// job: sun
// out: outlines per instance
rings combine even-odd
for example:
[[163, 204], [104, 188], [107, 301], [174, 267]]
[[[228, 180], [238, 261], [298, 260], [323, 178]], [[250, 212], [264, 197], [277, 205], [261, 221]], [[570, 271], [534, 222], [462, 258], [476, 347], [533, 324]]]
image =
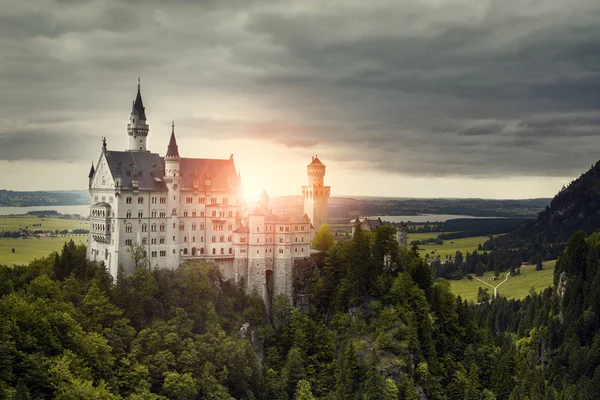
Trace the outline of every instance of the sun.
[[246, 176], [242, 175], [242, 188], [244, 201], [245, 201], [247, 206], [255, 205], [259, 201], [261, 192], [266, 189], [266, 178], [253, 174], [249, 172]]

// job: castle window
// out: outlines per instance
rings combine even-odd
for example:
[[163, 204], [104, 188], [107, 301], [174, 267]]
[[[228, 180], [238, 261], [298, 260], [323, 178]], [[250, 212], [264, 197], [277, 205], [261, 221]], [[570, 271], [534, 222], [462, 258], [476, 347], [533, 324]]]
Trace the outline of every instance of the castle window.
[[138, 197], [138, 204], [143, 204], [144, 202], [144, 201], [143, 197]]
[[195, 236], [194, 236], [192, 241], [195, 242]]
[[192, 223], [192, 228], [190, 229], [195, 230], [196, 230], [196, 223], [194, 223], [196, 222]]
[[295, 231], [298, 231], [299, 229], [299, 227], [297, 226], [295, 226]]
[[157, 197], [152, 197], [151, 199], [151, 203], [154, 204], [158, 203], [157, 202]]
[[230, 246], [229, 250], [229, 254], [233, 254], [233, 250]]
[[173, 208], [172, 211], [172, 215], [176, 215], [177, 213], [177, 212], [176, 208]]
[[126, 214], [126, 218], [131, 218], [131, 213], [132, 215], [131, 211], [128, 210]]
[[280, 243], [283, 243], [284, 241], [283, 237], [280, 237], [279, 240]]
[[200, 254], [204, 254], [204, 247], [201, 247], [200, 250]]
[[216, 217], [217, 216], [216, 211], [217, 210], [213, 210], [212, 213], [212, 217]]
[[203, 242], [204, 242], [204, 238], [202, 235], [200, 241]]
[[230, 211], [228, 211], [228, 216], [229, 218], [233, 217], [233, 213], [230, 209]]
[[305, 226], [302, 226], [301, 229], [303, 231], [305, 231]]
[[154, 218], [156, 218], [157, 213], [156, 210], [153, 210], [151, 213], [151, 217]]
[[216, 235], [213, 235], [212, 237], [212, 241], [213, 243], [216, 242]]
[[161, 257], [165, 257], [166, 255], [166, 251], [160, 251], [160, 255]]
[[301, 238], [301, 242], [304, 242], [304, 238], [303, 235]]
[[176, 250], [174, 248], [173, 250], [173, 254], [176, 254]]
[[232, 224], [228, 224], [228, 230], [232, 230]]
[[283, 249], [279, 249], [279, 253], [282, 254], [283, 254]]
[[187, 248], [184, 248], [183, 251], [184, 255], [187, 255], [188, 253]]
[[98, 196], [95, 196], [95, 200], [93, 201], [98, 202]]
[[173, 237], [173, 241], [176, 241], [176, 237], [174, 235]]
[[225, 198], [222, 199], [222, 203], [224, 204], [228, 204], [228, 198], [223, 197]]
[[147, 224], [142, 224], [142, 232], [147, 232]]
[[205, 215], [204, 211], [201, 211], [200, 214], [201, 217], [204, 217]]
[[205, 227], [204, 223], [201, 223], [200, 225], [200, 229], [203, 230], [205, 229]]
[[200, 204], [204, 204], [205, 202], [205, 198], [203, 197], [199, 197], [198, 199], [198, 203]]
[[157, 240], [156, 242], [156, 238], [152, 238], [151, 240], [151, 244], [154, 244], [152, 245], [156, 244]]
[[221, 248], [220, 251], [220, 252], [223, 256], [224, 252], [224, 248]]
[[152, 250], [151, 255], [153, 258], [156, 257], [157, 257], [157, 252], [155, 251], [153, 251]]
[[286, 232], [289, 232], [289, 226], [286, 226], [285, 229]]
[[113, 198], [111, 195], [109, 198], [109, 203], [113, 203]]
[[160, 218], [166, 218], [166, 211], [161, 211], [159, 215]]
[[258, 232], [259, 232], [259, 228], [257, 225], [256, 230]]
[[165, 239], [166, 238], [162, 237], [160, 239], [160, 244], [164, 244], [165, 243]]
[[192, 213], [192, 217], [196, 217], [196, 210], [193, 210]]
[[232, 242], [232, 236], [230, 236], [232, 235], [228, 236], [228, 242]]
[[132, 231], [132, 225], [126, 225], [126, 233], [131, 233]]
[[132, 245], [132, 239], [126, 239], [125, 242], [126, 245]]
[[280, 232], [283, 232], [284, 230], [283, 226], [280, 226]]
[[176, 223], [173, 223], [173, 228], [176, 228]]
[[297, 253], [297, 248], [295, 248], [295, 252]]
[[212, 250], [212, 254], [215, 255], [216, 254], [216, 250], [214, 247]]
[[188, 217], [188, 211], [186, 210], [184, 210], [184, 217]]
[[256, 251], [256, 254], [260, 254], [260, 250], [258, 248]]
[[166, 197], [160, 197], [160, 204], [166, 204]]
[[298, 240], [298, 237], [295, 237], [295, 241], [297, 244]]
[[148, 238], [144, 237], [142, 239], [142, 245], [147, 245], [147, 239]]
[[211, 204], [217, 204], [217, 200], [219, 200], [215, 197], [212, 197], [211, 200]]
[[139, 211], [138, 214], [138, 218], [143, 218], [143, 211]]
[[186, 197], [186, 203], [188, 204], [192, 204], [193, 202], [193, 198], [191, 197]]
[[220, 235], [220, 242], [224, 242], [225, 240], [224, 235]]
[[184, 242], [187, 243], [187, 237], [184, 237]]
[[163, 232], [165, 231], [165, 224], [161, 224], [160, 227], [160, 231]]
[[182, 223], [180, 223], [179, 228], [180, 231], [183, 231], [185, 229], [185, 225], [182, 221]]
[[258, 237], [257, 239], [257, 244], [261, 243], [260, 242], [260, 240]]
[[301, 252], [303, 252], [303, 248], [301, 248]]

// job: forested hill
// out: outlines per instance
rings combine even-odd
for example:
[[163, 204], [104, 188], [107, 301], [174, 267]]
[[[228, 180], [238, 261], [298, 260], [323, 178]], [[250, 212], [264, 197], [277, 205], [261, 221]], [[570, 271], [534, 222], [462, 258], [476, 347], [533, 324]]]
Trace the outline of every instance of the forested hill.
[[488, 250], [500, 250], [518, 249], [524, 258], [534, 259], [538, 257], [545, 259], [554, 259], [562, 251], [567, 240], [578, 230], [583, 230], [587, 235], [600, 230], [600, 162], [597, 162], [591, 169], [572, 182], [568, 187], [564, 188], [554, 197], [549, 206], [539, 213], [537, 219], [525, 224], [518, 229], [508, 234], [497, 237], [485, 243], [484, 248]]
[[20, 191], [0, 190], [0, 206], [11, 207], [46, 206], [79, 205], [87, 205], [89, 202], [89, 195], [87, 190], [69, 191], [38, 191], [32, 192]]

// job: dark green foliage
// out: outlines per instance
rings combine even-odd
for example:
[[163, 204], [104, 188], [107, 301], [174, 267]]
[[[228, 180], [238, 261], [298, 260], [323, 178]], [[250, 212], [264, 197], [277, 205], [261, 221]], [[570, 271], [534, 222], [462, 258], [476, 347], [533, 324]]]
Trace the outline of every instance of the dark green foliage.
[[[301, 312], [283, 295], [273, 297], [269, 313], [257, 294], [246, 295], [238, 285], [223, 280], [217, 270], [203, 264], [188, 263], [175, 270], [149, 270], [141, 265], [127, 277], [121, 272], [115, 285], [103, 265], [84, 261], [85, 248], [66, 243], [62, 253], [32, 262], [28, 267], [0, 268], [0, 398], [257, 399], [385, 399], [530, 399], [593, 399], [600, 390], [600, 272], [600, 233], [587, 238], [579, 232], [570, 239], [556, 266], [556, 287], [518, 301], [486, 298], [482, 291], [480, 305], [471, 305], [452, 294], [447, 280], [437, 280], [415, 250], [398, 249], [392, 242], [392, 231], [386, 228], [369, 233], [358, 230], [356, 237], [332, 246], [315, 272], [310, 307]], [[495, 267], [487, 252], [455, 256], [466, 269]]]

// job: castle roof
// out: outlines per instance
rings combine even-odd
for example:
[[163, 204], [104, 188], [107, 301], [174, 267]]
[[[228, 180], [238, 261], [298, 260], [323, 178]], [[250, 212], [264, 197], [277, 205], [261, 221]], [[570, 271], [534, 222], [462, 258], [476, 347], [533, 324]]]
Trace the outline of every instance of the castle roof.
[[167, 157], [179, 158], [178, 146], [176, 140], [174, 132], [174, 121], [172, 124], [172, 131], [167, 151], [166, 156]]
[[182, 190], [188, 189], [228, 191], [239, 187], [239, 180], [233, 159], [209, 159], [187, 158], [181, 158], [180, 163], [180, 185]]
[[88, 177], [91, 179], [94, 175], [95, 171], [93, 163], [92, 164]]
[[143, 105], [140, 88], [140, 82], [138, 78], [138, 88], [136, 98], [133, 104], [132, 113], [133, 114], [137, 114], [139, 119], [146, 121], [145, 108]]
[[316, 156], [312, 158], [312, 162], [308, 165], [317, 165], [324, 166], [324, 164], [319, 160], [317, 156]]
[[164, 163], [162, 158], [156, 153], [144, 152], [118, 151], [107, 150], [103, 153], [105, 157], [113, 177], [120, 177], [121, 182], [120, 186], [125, 189], [129, 189], [133, 188], [132, 181], [135, 177], [138, 181], [139, 190], [168, 190], [163, 180], [164, 174]]
[[241, 223], [239, 227], [233, 232], [235, 233], [249, 233], [249, 228], [242, 223]]

